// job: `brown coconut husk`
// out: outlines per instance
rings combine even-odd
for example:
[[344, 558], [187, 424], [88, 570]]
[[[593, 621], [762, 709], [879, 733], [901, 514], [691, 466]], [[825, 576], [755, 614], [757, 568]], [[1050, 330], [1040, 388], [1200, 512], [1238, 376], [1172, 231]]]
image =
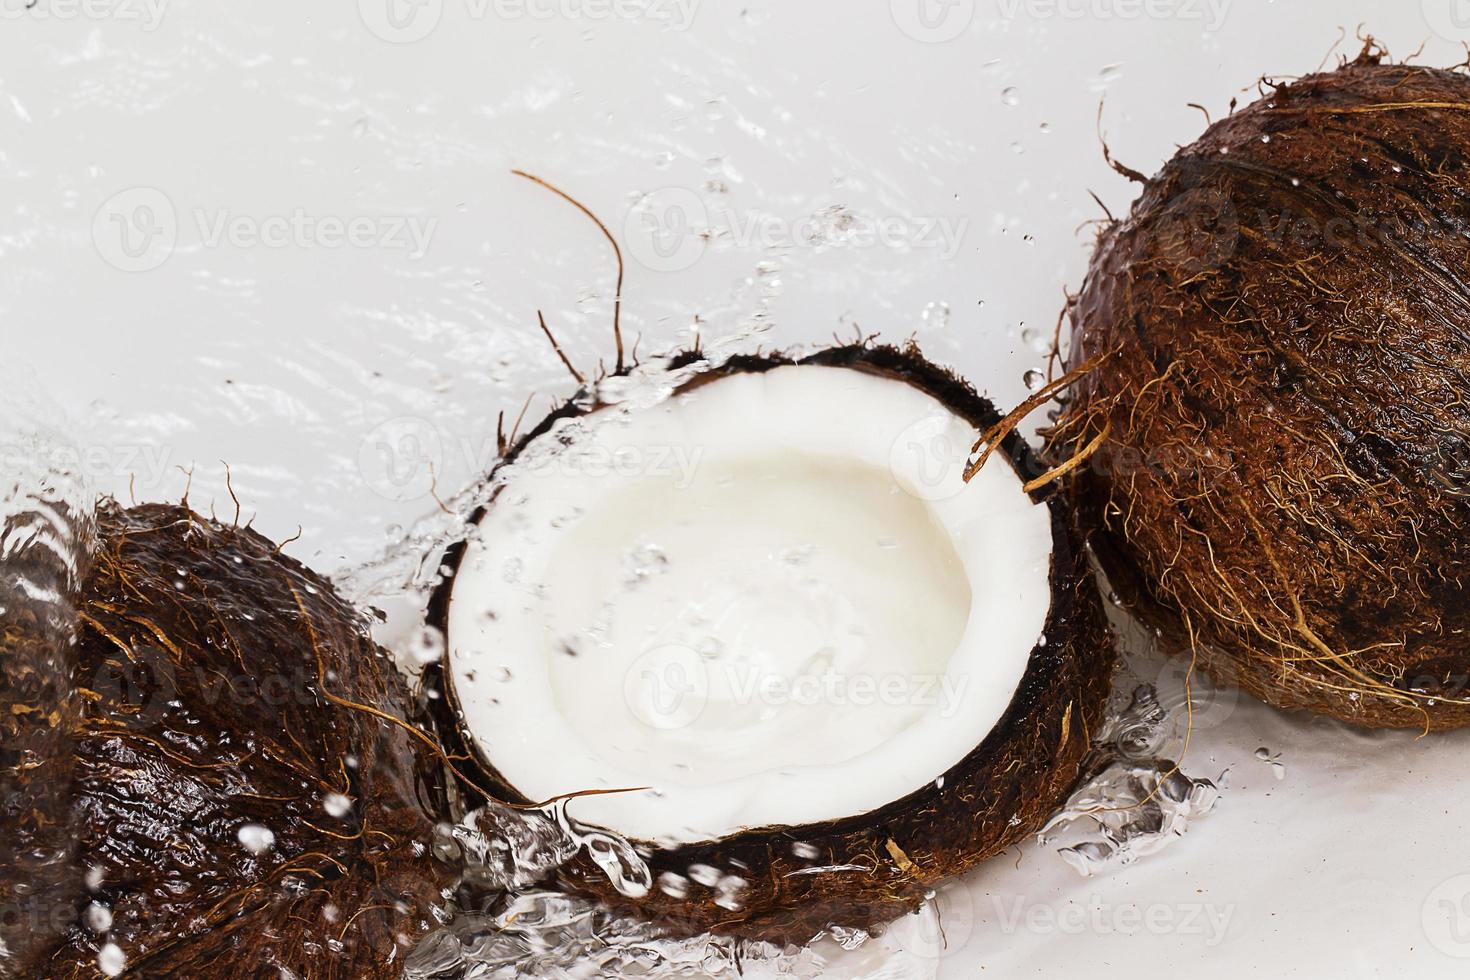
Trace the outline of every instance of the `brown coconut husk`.
[[22, 509], [0, 525], [0, 829], [0, 977], [30, 978], [74, 918], [82, 878], [75, 861], [76, 832], [70, 803], [75, 763], [73, 733], [80, 706], [72, 676], [76, 660], [74, 595], [80, 570], [63, 550], [74, 543], [78, 553], [85, 552], [86, 520], [65, 507], [50, 503]]
[[1270, 87], [1261, 100], [1214, 125], [1147, 182], [1128, 219], [1105, 226], [1083, 289], [1072, 306], [1071, 367], [1090, 362], [1050, 440], [1050, 455], [1068, 459], [1098, 442], [1086, 465], [1067, 476], [1099, 558], [1121, 595], [1155, 627], [1198, 655], [1208, 671], [1281, 708], [1305, 709], [1364, 726], [1433, 730], [1470, 725], [1470, 533], [1470, 403], [1465, 398], [1470, 362], [1470, 79], [1461, 72], [1392, 64], [1370, 43], [1361, 56], [1337, 70]]
[[[89, 872], [90, 898], [111, 909], [111, 928], [102, 936], [79, 924], [40, 974], [51, 978], [96, 978], [99, 947], [110, 941], [126, 953], [129, 978], [282, 977], [352, 980], [397, 977], [410, 944], [431, 927], [453, 874], [427, 854], [442, 790], [435, 748], [408, 720], [409, 698], [390, 661], [369, 637], [364, 619], [320, 578], [256, 532], [200, 517], [182, 506], [147, 505], [127, 510], [105, 501], [99, 512], [99, 548], [82, 597], [77, 681], [85, 706], [77, 731], [76, 808], [81, 829], [80, 863]], [[271, 849], [255, 854], [241, 842], [242, 825], [266, 827], [275, 835]], [[344, 815], [328, 812], [331, 793], [352, 801]]]
[[[873, 812], [825, 823], [752, 829], [718, 841], [668, 848], [651, 841], [633, 841], [646, 857], [656, 885], [646, 897], [634, 900], [618, 893], [591, 859], [580, 857], [561, 872], [560, 886], [659, 923], [674, 935], [705, 933], [782, 942], [806, 942], [830, 925], [869, 928], [915, 910], [936, 886], [1033, 835], [1095, 763], [1091, 738], [1101, 728], [1114, 662], [1114, 647], [1087, 558], [1072, 533], [1067, 510], [1046, 487], [1035, 494], [1050, 506], [1053, 532], [1052, 605], [1045, 632], [1006, 714], [985, 741], [936, 781]], [[778, 354], [738, 357], [695, 376], [688, 388], [737, 372], [762, 372], [790, 363], [848, 368], [895, 379], [926, 391], [981, 430], [999, 421], [999, 414], [968, 383], [924, 359], [917, 350], [859, 343], [796, 359]], [[446, 743], [476, 759], [470, 791], [517, 807], [533, 804], [497, 773], [493, 759], [479, 757], [463, 733], [451, 688], [440, 721]], [[664, 872], [685, 877], [699, 864], [745, 879], [738, 909], [720, 906], [716, 889], [691, 880], [684, 896], [670, 895], [657, 884]], [[509, 449], [501, 465], [513, 461], [529, 442], [550, 431], [557, 421], [599, 410], [574, 397]], [[458, 544], [446, 556], [447, 575], [430, 602], [429, 621], [443, 630], [455, 574], [465, 548]], [[997, 454], [1026, 480], [1045, 471], [1020, 438], [1010, 434]], [[702, 361], [704, 356], [694, 350], [672, 359], [675, 368]]]

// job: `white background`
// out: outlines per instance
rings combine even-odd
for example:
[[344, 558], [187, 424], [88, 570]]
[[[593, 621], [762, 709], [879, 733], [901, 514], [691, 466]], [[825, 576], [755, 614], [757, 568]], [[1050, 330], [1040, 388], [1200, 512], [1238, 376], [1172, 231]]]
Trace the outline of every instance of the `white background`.
[[[7, 378], [46, 391], [65, 412], [101, 489], [145, 499], [179, 498], [194, 466], [193, 504], [229, 512], [222, 460], [257, 527], [280, 539], [303, 529], [290, 551], [330, 573], [370, 559], [399, 527], [430, 511], [428, 462], [443, 492], [458, 490], [492, 460], [495, 417], [536, 394], [532, 417], [569, 390], [566, 376], [534, 326], [540, 307], [583, 369], [610, 355], [611, 254], [593, 227], [567, 205], [508, 172], [520, 166], [567, 187], [609, 222], [629, 252], [624, 325], [646, 351], [686, 341], [697, 317], [718, 334], [760, 313], [776, 346], [865, 331], [919, 342], [1007, 405], [1023, 396], [1022, 373], [1041, 362], [1022, 331], [1050, 334], [1066, 288], [1080, 283], [1099, 204], [1124, 213], [1135, 189], [1103, 164], [1097, 117], [1117, 158], [1147, 173], [1200, 132], [1204, 117], [1253, 98], [1258, 77], [1299, 74], [1356, 49], [1359, 24], [1401, 55], [1444, 66], [1465, 60], [1470, 4], [1411, 0], [897, 0], [881, 2], [466, 0], [202, 3], [156, 0], [0, 0], [0, 352]], [[950, 916], [944, 976], [1098, 976], [1452, 977], [1470, 964], [1470, 829], [1464, 814], [1466, 738], [1371, 737], [1285, 718], [1245, 702], [1211, 714], [1185, 762], [1192, 774], [1231, 773], [1221, 806], [1171, 849], [1109, 876], [1083, 881], [1051, 852], [1033, 847], [974, 874]], [[884, 241], [812, 244], [803, 234], [830, 223], [887, 229]], [[1051, 917], [1076, 904], [1103, 906], [1077, 931]], [[1168, 928], [1122, 935], [1133, 907]], [[1190, 911], [1206, 905], [1230, 924], [1218, 939]], [[1253, 755], [1262, 746], [1282, 755], [1284, 779]], [[357, 245], [336, 240], [345, 222], [358, 223]], [[402, 227], [427, 233], [421, 253]]]

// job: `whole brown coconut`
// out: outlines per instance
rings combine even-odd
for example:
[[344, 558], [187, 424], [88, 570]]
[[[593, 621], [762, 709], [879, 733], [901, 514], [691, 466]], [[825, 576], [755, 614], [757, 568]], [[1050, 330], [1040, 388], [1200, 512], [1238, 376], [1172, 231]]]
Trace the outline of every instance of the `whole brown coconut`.
[[1082, 375], [1050, 445], [1057, 459], [1092, 456], [1072, 477], [1096, 553], [1120, 593], [1152, 624], [1197, 653], [1206, 668], [1278, 707], [1309, 710], [1365, 726], [1446, 729], [1470, 724], [1470, 590], [1470, 400], [1470, 79], [1461, 72], [1388, 64], [1371, 44], [1356, 61], [1273, 89], [1262, 100], [1214, 125], [1149, 180], [1127, 220], [1106, 227], [1072, 314], [1075, 331], [1068, 364]]
[[[1095, 762], [1091, 737], [1101, 729], [1114, 661], [1113, 642], [1085, 553], [1075, 539], [1066, 509], [1050, 487], [1033, 495], [1049, 505], [1054, 550], [1050, 572], [1051, 606], [1044, 633], [1004, 714], [986, 739], [937, 780], [874, 811], [822, 823], [748, 829], [718, 840], [671, 846], [636, 840], [656, 883], [667, 875], [681, 881], [699, 866], [740, 877], [747, 884], [737, 908], [725, 903], [716, 889], [693, 881], [685, 891], [655, 887], [641, 899], [620, 895], [594, 861], [584, 854], [562, 869], [560, 884], [686, 936], [703, 932], [780, 942], [804, 943], [829, 926], [875, 926], [917, 909], [931, 889], [1034, 834]], [[796, 360], [778, 354], [739, 357], [695, 375], [675, 395], [738, 373], [761, 373], [794, 364], [844, 368], [902, 382], [929, 394], [981, 431], [1000, 420], [994, 408], [967, 383], [923, 358], [916, 349], [858, 344], [833, 348]], [[512, 806], [533, 803], [502, 777], [491, 759], [478, 754], [465, 733], [452, 684], [441, 723], [446, 741], [477, 761], [475, 791]], [[554, 431], [559, 421], [603, 409], [589, 390], [560, 408], [509, 450], [502, 465], [514, 461], [530, 444]], [[430, 621], [449, 632], [449, 605], [466, 546], [458, 545], [446, 557], [448, 576], [429, 606]], [[1023, 482], [1043, 471], [1023, 441], [1013, 434], [1004, 439], [995, 464], [1013, 467]], [[704, 361], [700, 352], [688, 352], [671, 359], [675, 369]]]
[[78, 684], [85, 706], [77, 732], [75, 804], [92, 909], [37, 975], [59, 978], [98, 978], [100, 967], [146, 978], [283, 977], [351, 980], [398, 977], [407, 947], [431, 925], [451, 875], [425, 851], [434, 826], [437, 755], [403, 720], [408, 703], [402, 682], [367, 633], [362, 617], [322, 580], [253, 531], [202, 518], [184, 507], [149, 505], [127, 510], [106, 502], [99, 512], [99, 548], [81, 598]]

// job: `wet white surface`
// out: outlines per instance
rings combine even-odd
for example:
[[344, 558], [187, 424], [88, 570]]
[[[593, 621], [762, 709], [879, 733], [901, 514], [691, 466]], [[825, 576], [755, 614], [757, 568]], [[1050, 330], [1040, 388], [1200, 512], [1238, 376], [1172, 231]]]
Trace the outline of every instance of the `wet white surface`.
[[[609, 356], [613, 268], [607, 245], [576, 211], [508, 171], [520, 166], [567, 187], [609, 222], [628, 253], [624, 326], [648, 350], [686, 341], [697, 322], [718, 333], [763, 313], [776, 346], [865, 331], [918, 340], [1005, 404], [1023, 397], [1023, 373], [1041, 361], [1023, 331], [1049, 336], [1065, 289], [1081, 281], [1098, 197], [1118, 214], [1134, 192], [1100, 157], [1097, 115], [1119, 159], [1146, 172], [1202, 129], [1198, 102], [1217, 117], [1261, 75], [1309, 72], [1361, 24], [1402, 56], [1426, 42], [1425, 62], [1462, 62], [1470, 10], [1456, 0], [1268, 3], [1255, 0], [895, 0], [890, 4], [434, 0], [216, 5], [178, 0], [41, 0], [35, 9], [6, 0], [0, 33], [0, 353], [6, 372], [46, 389], [68, 414], [99, 486], [143, 499], [179, 498], [193, 466], [192, 503], [231, 512], [222, 460], [257, 527], [279, 538], [303, 530], [291, 551], [328, 572], [360, 563], [433, 505], [430, 484], [452, 493], [493, 460], [495, 418], [533, 397], [532, 418], [569, 390], [566, 374], [535, 328], [538, 307], [583, 369]], [[1083, 880], [1046, 849], [988, 865], [952, 895], [941, 976], [1147, 976], [1460, 977], [1470, 961], [1470, 839], [1463, 807], [1467, 737], [1366, 736], [1240, 704], [1210, 712], [1185, 761], [1193, 774], [1231, 773], [1220, 807], [1174, 848], [1105, 877]]]

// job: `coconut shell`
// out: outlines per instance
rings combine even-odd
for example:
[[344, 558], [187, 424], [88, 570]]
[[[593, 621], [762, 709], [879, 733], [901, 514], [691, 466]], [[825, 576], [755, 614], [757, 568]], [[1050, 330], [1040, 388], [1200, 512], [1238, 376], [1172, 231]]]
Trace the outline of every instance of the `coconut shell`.
[[[1053, 597], [1043, 643], [1036, 647], [1009, 708], [985, 741], [933, 783], [878, 810], [829, 823], [757, 828], [716, 841], [667, 849], [649, 841], [632, 841], [646, 857], [656, 885], [646, 897], [633, 900], [618, 893], [595, 863], [582, 856], [562, 870], [561, 886], [657, 922], [673, 934], [712, 933], [779, 942], [806, 942], [830, 925], [870, 928], [917, 909], [931, 889], [1034, 834], [1088, 771], [1092, 758], [1091, 736], [1100, 730], [1114, 662], [1114, 647], [1087, 558], [1072, 535], [1066, 507], [1049, 497], [1054, 544], [1050, 579]], [[915, 349], [855, 345], [828, 349], [798, 360], [778, 355], [737, 358], [696, 376], [686, 387], [702, 384], [732, 373], [764, 371], [794, 363], [850, 368], [900, 380], [927, 392], [982, 431], [1000, 418], [992, 406], [965, 382], [922, 358]], [[664, 873], [687, 879], [698, 865], [745, 880], [738, 909], [721, 905], [710, 870], [694, 876], [683, 895], [673, 895], [658, 885]], [[497, 774], [492, 760], [479, 758], [474, 790], [515, 806], [530, 803]], [[1023, 441], [1011, 435], [997, 456], [1028, 480], [1042, 471]], [[430, 604], [430, 620], [444, 628], [453, 576], [464, 550], [458, 545], [445, 558], [449, 573]], [[583, 414], [576, 398], [539, 425], [507, 455], [507, 461], [561, 418]], [[452, 690], [441, 723], [463, 753], [475, 755], [459, 731]], [[701, 360], [699, 353], [686, 353], [672, 362], [680, 367]]]
[[[109, 501], [99, 511], [99, 548], [81, 600], [78, 684], [86, 707], [77, 731], [76, 808], [92, 899], [111, 910], [111, 927], [103, 936], [80, 924], [50, 959], [45, 977], [96, 978], [99, 948], [108, 941], [126, 953], [129, 976], [153, 978], [280, 977], [353, 980], [398, 977], [407, 948], [435, 922], [434, 911], [454, 875], [427, 855], [439, 803], [438, 758], [407, 726], [409, 698], [391, 663], [370, 639], [363, 616], [335, 594], [330, 585], [253, 531], [202, 518], [183, 507], [151, 505], [125, 510]], [[273, 835], [266, 848], [259, 827]]]
[[1305, 709], [1364, 726], [1445, 729], [1469, 724], [1470, 494], [1470, 240], [1470, 79], [1461, 72], [1388, 64], [1372, 49], [1341, 69], [1272, 88], [1260, 101], [1215, 124], [1147, 181], [1128, 218], [1104, 228], [1082, 292], [1075, 300], [1069, 367], [1085, 369], [1048, 449], [1058, 460], [1096, 450], [1071, 478], [1093, 546], [1120, 594], [1152, 624], [1216, 675], [1283, 709]]
[[0, 526], [0, 977], [30, 978], [74, 918], [81, 877], [75, 862], [75, 834], [70, 803], [74, 767], [73, 730], [80, 706], [72, 680], [75, 658], [75, 570], [69, 558], [52, 548], [58, 522], [72, 529], [81, 523], [60, 508], [48, 507], [48, 515], [25, 509]]

